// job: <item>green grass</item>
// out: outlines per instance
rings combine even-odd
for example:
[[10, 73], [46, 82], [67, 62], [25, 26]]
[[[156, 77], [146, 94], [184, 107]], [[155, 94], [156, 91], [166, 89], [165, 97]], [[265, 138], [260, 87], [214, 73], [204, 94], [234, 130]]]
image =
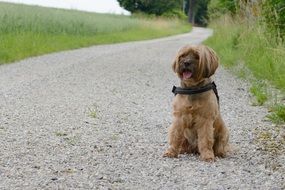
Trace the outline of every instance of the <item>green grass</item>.
[[89, 116], [96, 119], [97, 117], [97, 113], [94, 109], [93, 111], [90, 111]]
[[20, 5], [5, 3], [0, 3], [0, 64], [11, 62], [32, 56], [58, 51], [83, 47], [100, 44], [114, 43], [130, 41], [150, 39], [177, 34], [190, 31], [191, 27], [185, 22], [175, 19], [151, 18], [146, 18], [130, 16], [91, 13], [76, 11], [47, 8], [34, 6]]
[[88, 110], [89, 113], [88, 114], [90, 117], [95, 119], [98, 118], [98, 107], [95, 103], [94, 105], [91, 106], [93, 107], [89, 107]]
[[280, 124], [285, 123], [285, 105], [278, 104], [280, 105], [274, 105], [271, 109], [272, 113], [267, 116], [269, 119], [275, 123]]
[[255, 105], [259, 105], [259, 106], [264, 104], [268, 99], [268, 96], [265, 89], [266, 88], [264, 84], [262, 83], [256, 83], [252, 85], [250, 89], [250, 92], [256, 97], [256, 101]]
[[56, 134], [55, 135], [59, 137], [63, 136], [67, 136], [68, 134], [66, 132], [62, 132], [58, 131], [54, 133]]
[[[285, 89], [285, 43], [283, 43], [268, 37], [265, 30], [261, 24], [257, 22], [250, 22], [237, 18], [233, 18], [226, 15], [210, 23], [210, 28], [214, 28], [214, 35], [206, 41], [206, 44], [210, 46], [215, 50], [216, 50], [221, 59], [221, 63], [226, 67], [235, 71], [238, 75], [250, 80], [252, 84], [250, 91], [255, 97], [258, 105], [262, 105], [271, 98], [277, 98], [275, 97], [270, 97], [272, 87], [278, 89], [284, 97]], [[273, 103], [279, 105], [272, 110], [272, 113], [269, 117], [273, 122], [281, 120], [285, 121], [284, 110], [284, 101], [282, 104], [282, 100], [278, 100]]]
[[222, 64], [228, 67], [236, 66], [242, 62], [244, 66], [248, 68], [256, 79], [269, 81], [274, 86], [284, 92], [285, 92], [285, 44], [277, 43], [272, 39], [268, 39], [265, 35], [264, 29], [256, 23], [247, 23], [238, 19], [233, 19], [228, 16], [226, 16], [218, 20], [213, 21], [210, 27], [214, 29], [215, 32], [213, 37], [209, 38], [206, 43], [215, 49], [218, 53], [220, 55]]

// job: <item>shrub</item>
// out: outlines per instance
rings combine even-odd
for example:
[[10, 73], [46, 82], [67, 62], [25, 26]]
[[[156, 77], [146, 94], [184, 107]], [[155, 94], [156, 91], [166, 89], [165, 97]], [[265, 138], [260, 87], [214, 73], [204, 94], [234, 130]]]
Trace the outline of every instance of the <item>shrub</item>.
[[268, 33], [268, 34], [273, 35], [279, 39], [281, 39], [283, 42], [285, 39], [285, 1], [283, 0], [266, 0], [268, 1], [264, 1], [262, 5], [262, 13], [266, 26]]
[[188, 19], [187, 18], [187, 17], [184, 13], [183, 11], [175, 9], [174, 9], [170, 11], [168, 11], [162, 14], [163, 17], [170, 18], [176, 18], [184, 20]]

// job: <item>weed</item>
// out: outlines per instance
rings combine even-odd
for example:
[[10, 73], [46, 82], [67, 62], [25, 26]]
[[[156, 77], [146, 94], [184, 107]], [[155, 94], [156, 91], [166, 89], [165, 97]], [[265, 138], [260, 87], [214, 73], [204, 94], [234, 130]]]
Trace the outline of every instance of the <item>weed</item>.
[[285, 123], [285, 105], [278, 104], [274, 106], [271, 109], [272, 113], [267, 116], [272, 122], [278, 124]]
[[58, 131], [59, 132], [55, 132], [55, 135], [60, 137], [65, 136], [67, 136], [67, 133], [66, 132], [62, 132]]
[[94, 110], [89, 113], [89, 115], [93, 118], [97, 118], [97, 112]]
[[265, 90], [264, 85], [265, 84], [260, 83], [256, 83], [251, 86], [250, 91], [255, 97], [257, 102], [256, 101], [256, 105], [262, 106], [260, 105], [262, 105], [268, 100], [268, 96]]
[[68, 144], [73, 146], [76, 145], [77, 141], [78, 143], [78, 137], [74, 136], [72, 137], [65, 137], [63, 138]]
[[98, 116], [98, 107], [95, 103], [93, 106], [88, 108], [88, 113], [89, 111], [88, 115], [93, 118], [96, 119]]

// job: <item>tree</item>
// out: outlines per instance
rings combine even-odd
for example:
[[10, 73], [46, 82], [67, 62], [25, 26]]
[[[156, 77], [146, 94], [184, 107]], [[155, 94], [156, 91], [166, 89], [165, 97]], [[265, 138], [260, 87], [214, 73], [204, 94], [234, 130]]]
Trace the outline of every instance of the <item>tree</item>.
[[195, 10], [194, 12], [196, 4], [196, 0], [189, 0], [187, 5], [188, 5], [188, 21], [194, 25], [195, 23]]
[[209, 0], [186, 0], [186, 5], [184, 10], [187, 15], [188, 15], [188, 21], [194, 25], [195, 24], [201, 25], [205, 25], [207, 24], [208, 16], [208, 6]]
[[118, 1], [120, 5], [121, 6], [127, 10], [133, 13], [136, 12], [143, 12], [149, 14], [154, 14], [158, 16], [162, 15], [162, 14], [172, 10], [179, 9], [181, 10], [183, 5], [183, 0], [118, 0]]

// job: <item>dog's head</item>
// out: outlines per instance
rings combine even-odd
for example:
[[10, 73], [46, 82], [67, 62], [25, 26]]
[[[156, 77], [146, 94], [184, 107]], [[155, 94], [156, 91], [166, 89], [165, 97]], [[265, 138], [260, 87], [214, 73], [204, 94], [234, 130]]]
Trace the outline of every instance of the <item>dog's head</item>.
[[176, 57], [172, 66], [173, 70], [183, 82], [192, 85], [198, 84], [201, 81], [206, 78], [208, 78], [214, 74], [217, 68], [219, 63], [219, 59], [213, 49], [210, 48], [204, 45], [188, 45], [180, 49]]

